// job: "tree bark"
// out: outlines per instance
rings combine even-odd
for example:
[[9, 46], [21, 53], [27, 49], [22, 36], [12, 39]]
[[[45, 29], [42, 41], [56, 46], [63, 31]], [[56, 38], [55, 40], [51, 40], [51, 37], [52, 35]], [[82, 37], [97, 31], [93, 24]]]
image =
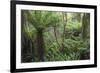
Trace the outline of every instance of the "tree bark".
[[27, 24], [26, 25], [27, 20], [25, 16], [26, 11], [23, 11], [22, 9], [21, 14], [21, 21], [22, 19], [21, 26], [21, 62], [32, 62], [33, 58], [33, 56], [32, 58], [33, 54], [32, 50], [33, 50], [32, 46], [32, 42], [30, 38], [26, 36], [28, 35], [25, 33], [25, 28]]
[[63, 28], [62, 40], [62, 45], [61, 49], [63, 52], [64, 48], [64, 44], [65, 40], [64, 42], [65, 38], [65, 34], [67, 22], [67, 13], [63, 13], [63, 24], [64, 28], [63, 26], [64, 30]]
[[37, 32], [37, 40], [36, 38], [37, 42], [36, 40], [37, 44], [37, 49], [38, 55], [37, 58], [38, 56], [38, 61], [44, 61], [45, 53], [45, 47], [43, 35], [43, 29], [38, 29]]
[[58, 27], [54, 26], [54, 34], [56, 41], [56, 42], [58, 45], [60, 49], [60, 45], [58, 41], [56, 30], [56, 28]]
[[90, 27], [89, 29], [90, 25], [89, 27], [90, 23], [90, 15], [88, 13], [84, 13], [82, 21], [82, 38], [85, 39], [89, 36], [87, 35], [91, 33], [89, 33], [90, 29], [89, 31]]

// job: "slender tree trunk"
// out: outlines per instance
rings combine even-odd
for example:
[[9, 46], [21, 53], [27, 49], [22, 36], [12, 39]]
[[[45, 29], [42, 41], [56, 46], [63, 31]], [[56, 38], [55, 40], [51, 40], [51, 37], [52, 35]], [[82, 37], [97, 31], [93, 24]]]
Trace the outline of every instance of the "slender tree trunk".
[[54, 37], [55, 35], [56, 42], [59, 48], [61, 48], [61, 47], [58, 41], [56, 30], [57, 26], [56, 28], [56, 24], [55, 23], [54, 30]]
[[38, 61], [44, 61], [45, 53], [45, 47], [43, 35], [43, 29], [38, 29], [37, 32], [37, 42], [36, 40], [37, 44], [37, 48], [38, 56]]
[[63, 28], [62, 40], [62, 47], [61, 48], [63, 52], [64, 46], [65, 34], [67, 22], [67, 13], [63, 13], [63, 24], [64, 28], [63, 26], [64, 30]]

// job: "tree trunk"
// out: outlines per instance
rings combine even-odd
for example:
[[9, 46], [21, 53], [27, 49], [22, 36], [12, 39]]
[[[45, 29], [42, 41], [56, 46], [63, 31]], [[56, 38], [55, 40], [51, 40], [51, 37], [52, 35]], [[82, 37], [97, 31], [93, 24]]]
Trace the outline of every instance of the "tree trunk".
[[86, 33], [86, 29], [85, 31], [86, 25], [86, 21], [85, 17], [86, 19], [85, 12], [82, 19], [82, 38], [85, 39]]
[[38, 56], [38, 61], [44, 61], [45, 53], [45, 47], [43, 35], [43, 29], [38, 29], [37, 32], [37, 36], [36, 40], [38, 41], [36, 41], [37, 47], [37, 51], [38, 55], [37, 58]]
[[54, 34], [56, 42], [59, 48], [61, 48], [60, 44], [59, 44], [56, 31], [57, 29], [56, 25], [55, 23], [54, 30]]
[[67, 13], [63, 13], [63, 28], [62, 41], [62, 45], [61, 49], [63, 52], [64, 48], [65, 36], [66, 27], [67, 23]]
[[22, 9], [21, 16], [21, 21], [22, 19], [21, 26], [21, 62], [32, 62], [33, 58], [33, 56], [32, 58], [33, 54], [32, 49], [33, 51], [32, 44], [32, 40], [31, 42], [30, 38], [28, 38], [26, 33], [25, 32], [25, 28], [27, 24], [26, 23], [27, 21], [25, 15], [26, 10], [25, 13]]
[[91, 31], [89, 29], [90, 25], [89, 27], [90, 23], [90, 15], [88, 13], [84, 13], [82, 21], [82, 38], [85, 39], [87, 38], [90, 33], [89, 31]]

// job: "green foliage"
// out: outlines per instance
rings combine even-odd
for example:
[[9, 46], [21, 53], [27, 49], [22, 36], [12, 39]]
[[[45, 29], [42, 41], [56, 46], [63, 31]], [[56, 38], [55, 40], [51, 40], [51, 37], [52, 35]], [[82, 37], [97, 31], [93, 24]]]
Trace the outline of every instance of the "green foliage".
[[64, 43], [64, 50], [65, 51], [61, 52], [59, 47], [56, 43], [55, 41], [51, 46], [50, 45], [46, 52], [46, 57], [47, 59], [45, 60], [50, 61], [57, 61], [64, 60], [62, 61], [69, 60], [79, 60], [81, 56], [81, 54], [87, 50], [88, 50], [88, 47], [86, 46], [88, 46], [86, 42], [85, 42], [80, 39], [74, 40], [70, 39], [66, 39]]
[[25, 26], [24, 27], [23, 32], [26, 36], [32, 40], [34, 40], [35, 36], [36, 37], [35, 33], [36, 35], [36, 30], [32, 25], [28, 24]]
[[77, 21], [74, 22], [70, 21], [69, 21], [67, 26], [66, 27], [67, 30], [72, 31], [76, 30], [80, 31], [81, 29], [81, 25], [82, 27], [81, 23], [80, 23]]
[[37, 29], [43, 28], [41, 29], [43, 29], [47, 27], [55, 24], [56, 23], [58, 23], [59, 19], [57, 16], [59, 15], [52, 13], [54, 12], [51, 12], [47, 11], [49, 12], [45, 11], [27, 11], [26, 14], [27, 18], [29, 22], [30, 23]]

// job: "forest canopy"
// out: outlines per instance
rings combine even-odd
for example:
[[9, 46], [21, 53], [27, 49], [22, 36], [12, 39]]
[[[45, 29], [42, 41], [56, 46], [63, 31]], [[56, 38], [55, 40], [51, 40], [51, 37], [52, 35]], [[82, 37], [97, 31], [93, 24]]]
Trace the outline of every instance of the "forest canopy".
[[55, 61], [60, 61], [77, 60], [85, 60], [90, 59], [90, 13], [71, 12], [67, 12], [53, 11], [49, 11], [31, 10], [21, 10], [21, 62], [38, 62]]

